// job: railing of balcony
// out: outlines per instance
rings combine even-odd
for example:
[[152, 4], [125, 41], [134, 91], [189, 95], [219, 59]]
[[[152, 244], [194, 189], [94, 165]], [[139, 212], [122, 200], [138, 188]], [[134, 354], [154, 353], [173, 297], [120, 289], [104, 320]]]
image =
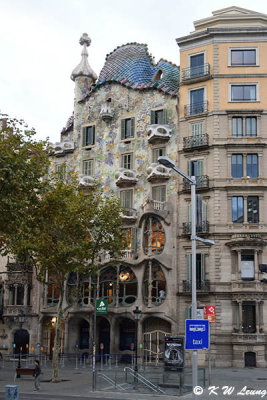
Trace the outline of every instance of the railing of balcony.
[[184, 111], [185, 115], [185, 116], [189, 116], [199, 114], [204, 113], [208, 111], [208, 103], [207, 101], [203, 101], [203, 102], [196, 103], [185, 105]]
[[[196, 176], [196, 188], [199, 189], [205, 189], [209, 188], [209, 177], [206, 175]], [[191, 186], [189, 181], [184, 178], [183, 181], [183, 190], [190, 190]]]
[[[210, 290], [210, 282], [211, 281], [207, 280], [196, 281], [196, 288], [198, 291], [209, 292]], [[183, 280], [183, 292], [191, 292], [192, 290], [192, 281], [188, 280]]]
[[160, 201], [152, 200], [153, 202], [153, 208], [156, 210], [161, 211], [165, 210], [165, 204], [167, 203]]
[[[202, 221], [202, 223], [197, 225], [196, 228], [196, 233], [208, 233], [209, 231], [209, 222], [207, 221]], [[183, 224], [183, 234], [191, 234], [191, 222], [186, 222], [184, 223]]]
[[133, 217], [133, 218], [137, 217], [137, 210], [132, 208], [124, 208], [123, 212], [122, 213], [122, 217]]
[[184, 150], [195, 148], [205, 147], [209, 145], [209, 138], [208, 134], [199, 134], [201, 135], [196, 135], [188, 137], [184, 137], [183, 140], [183, 146]]
[[200, 77], [207, 75], [210, 75], [210, 65], [207, 63], [206, 63], [199, 66], [186, 68], [182, 70], [182, 81], [183, 81]]

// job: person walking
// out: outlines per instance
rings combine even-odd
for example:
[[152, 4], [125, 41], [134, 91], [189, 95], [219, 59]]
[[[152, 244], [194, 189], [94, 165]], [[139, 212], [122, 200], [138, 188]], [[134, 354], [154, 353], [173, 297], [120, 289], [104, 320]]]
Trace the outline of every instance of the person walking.
[[34, 363], [35, 367], [34, 369], [34, 373], [33, 375], [35, 379], [34, 381], [34, 385], [35, 389], [33, 390], [40, 390], [40, 381], [41, 369], [39, 364], [39, 360], [35, 360]]

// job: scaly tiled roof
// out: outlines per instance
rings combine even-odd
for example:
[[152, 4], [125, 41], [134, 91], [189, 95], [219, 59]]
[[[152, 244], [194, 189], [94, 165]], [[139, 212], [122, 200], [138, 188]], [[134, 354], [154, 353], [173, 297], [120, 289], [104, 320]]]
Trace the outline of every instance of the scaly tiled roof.
[[117, 82], [125, 86], [135, 89], [155, 88], [171, 95], [176, 95], [179, 88], [179, 75], [180, 71], [178, 66], [162, 59], [155, 65], [151, 56], [148, 52], [147, 45], [135, 43], [130, 43], [119, 47], [109, 54], [107, 55], [105, 64], [99, 76], [99, 78], [96, 84], [96, 88], [107, 82]]

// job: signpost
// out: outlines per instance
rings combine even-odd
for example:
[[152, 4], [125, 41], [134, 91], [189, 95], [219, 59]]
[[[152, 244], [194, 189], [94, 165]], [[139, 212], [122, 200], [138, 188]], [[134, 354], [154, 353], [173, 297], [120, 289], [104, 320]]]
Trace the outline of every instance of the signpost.
[[108, 300], [106, 299], [96, 299], [96, 313], [99, 314], [107, 314], [108, 310]]
[[185, 348], [186, 350], [190, 350], [209, 349], [209, 321], [207, 320], [186, 320], [186, 339]]
[[215, 323], [215, 306], [205, 306], [204, 309], [204, 319], [208, 319], [208, 321], [213, 323], [214, 321]]

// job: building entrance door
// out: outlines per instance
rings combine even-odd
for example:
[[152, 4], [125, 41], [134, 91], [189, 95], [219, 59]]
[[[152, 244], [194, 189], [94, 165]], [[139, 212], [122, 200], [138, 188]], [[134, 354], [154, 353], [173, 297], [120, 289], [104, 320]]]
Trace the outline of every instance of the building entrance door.
[[245, 367], [256, 367], [256, 353], [254, 352], [246, 352], [245, 355]]
[[23, 329], [20, 329], [16, 331], [14, 335], [14, 344], [16, 345], [15, 349], [15, 353], [18, 354], [19, 352], [20, 351], [22, 355], [24, 354], [28, 354], [29, 339], [29, 335], [28, 331]]
[[144, 333], [144, 355], [145, 359], [149, 362], [151, 362], [155, 361], [157, 365], [158, 361], [163, 358], [164, 352], [164, 339], [166, 335], [170, 335], [170, 332], [166, 332], [161, 330], [156, 330], [146, 333]]

